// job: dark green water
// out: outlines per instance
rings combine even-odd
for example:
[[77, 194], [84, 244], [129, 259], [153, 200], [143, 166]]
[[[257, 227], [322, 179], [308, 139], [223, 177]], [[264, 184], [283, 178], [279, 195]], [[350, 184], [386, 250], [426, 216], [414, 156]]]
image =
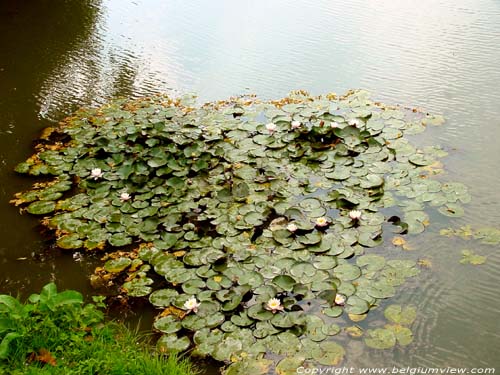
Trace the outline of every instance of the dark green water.
[[[311, 0], [283, 1], [243, 0], [239, 1], [121, 0], [28, 1], [2, 0], [0, 4], [0, 284], [0, 291], [28, 295], [53, 279], [63, 288], [74, 288], [91, 295], [88, 275], [94, 267], [92, 259], [75, 260], [72, 255], [58, 252], [38, 232], [36, 219], [20, 213], [7, 202], [15, 192], [30, 185], [30, 181], [12, 173], [13, 166], [31, 154], [31, 145], [41, 129], [83, 105], [94, 105], [116, 96], [139, 96], [157, 92], [197, 92], [203, 102], [248, 92], [256, 93], [263, 98], [283, 97], [291, 89], [305, 89], [313, 93], [333, 91], [341, 93], [351, 88], [366, 88], [380, 101], [421, 107], [446, 116], [449, 122], [443, 127], [431, 129], [418, 140], [423, 144], [441, 144], [450, 154], [444, 160], [447, 180], [461, 181], [469, 186], [473, 197], [464, 217], [452, 220], [432, 216], [431, 225], [425, 233], [412, 240], [418, 256], [432, 259], [433, 268], [403, 288], [393, 301], [397, 303], [413, 303], [419, 305], [419, 316], [414, 326], [415, 342], [407, 348], [388, 351], [367, 350], [362, 342], [353, 340], [348, 349], [347, 366], [404, 366], [500, 367], [500, 254], [498, 248], [439, 237], [439, 229], [453, 225], [500, 226], [500, 148], [500, 3], [496, 0], [347, 1]], [[477, 267], [460, 265], [460, 249], [471, 248], [489, 257], [485, 265]]]

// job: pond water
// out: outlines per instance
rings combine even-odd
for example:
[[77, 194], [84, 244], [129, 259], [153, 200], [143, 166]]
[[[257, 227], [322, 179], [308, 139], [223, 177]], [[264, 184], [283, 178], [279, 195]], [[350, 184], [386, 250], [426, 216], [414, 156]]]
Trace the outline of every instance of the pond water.
[[[433, 267], [403, 287], [391, 302], [418, 305], [418, 317], [413, 327], [415, 342], [408, 347], [385, 351], [368, 350], [361, 341], [354, 340], [347, 348], [346, 366], [417, 367], [500, 367], [500, 302], [498, 287], [500, 276], [500, 255], [498, 247], [439, 236], [439, 230], [448, 226], [500, 227], [500, 152], [498, 146], [500, 129], [500, 2], [493, 0], [350, 1], [306, 0], [287, 1], [281, 0], [202, 1], [156, 0], [48, 1], [25, 2], [5, 0], [0, 3], [0, 235], [0, 292], [26, 295], [37, 290], [49, 280], [55, 280], [61, 288], [73, 288], [92, 295], [88, 277], [96, 262], [91, 259], [75, 260], [72, 255], [58, 252], [39, 234], [36, 218], [20, 214], [7, 203], [14, 193], [30, 185], [30, 179], [15, 175], [12, 168], [31, 154], [32, 141], [44, 127], [64, 117], [80, 106], [97, 104], [117, 96], [140, 96], [158, 92], [182, 93], [195, 91], [203, 102], [245, 93], [255, 93], [262, 98], [279, 98], [294, 89], [304, 89], [316, 94], [333, 91], [340, 93], [352, 88], [363, 88], [372, 92], [374, 98], [384, 102], [418, 107], [447, 117], [446, 126], [430, 129], [417, 139], [420, 144], [439, 144], [450, 153], [443, 161], [446, 169], [445, 180], [462, 182], [469, 186], [473, 199], [466, 208], [466, 216], [451, 220], [433, 216], [426, 232], [411, 239], [414, 251], [400, 256], [431, 259]], [[469, 248], [488, 257], [485, 264], [477, 267], [459, 264], [461, 249]]]

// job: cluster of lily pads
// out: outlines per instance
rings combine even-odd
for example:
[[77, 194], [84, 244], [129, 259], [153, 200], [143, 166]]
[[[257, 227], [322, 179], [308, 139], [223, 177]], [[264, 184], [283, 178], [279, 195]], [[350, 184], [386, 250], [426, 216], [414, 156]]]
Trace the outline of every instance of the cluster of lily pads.
[[[470, 225], [459, 227], [458, 229], [448, 228], [440, 230], [440, 234], [447, 237], [458, 237], [465, 240], [471, 240], [469, 239], [479, 240], [480, 243], [486, 245], [496, 245], [500, 244], [500, 229], [492, 227], [485, 227], [477, 229], [473, 229]], [[485, 263], [487, 259], [487, 256], [480, 255], [469, 249], [462, 250], [462, 257], [459, 263], [466, 264], [479, 265]]]
[[[324, 365], [340, 364], [346, 351], [331, 337], [340, 334], [347, 318], [361, 321], [371, 309], [396, 294], [396, 288], [420, 272], [414, 260], [387, 259], [375, 251], [389, 233], [420, 234], [430, 222], [426, 209], [433, 207], [446, 216], [462, 215], [462, 204], [470, 200], [466, 187], [459, 183], [444, 183], [431, 178], [442, 170], [437, 158], [447, 154], [437, 146], [418, 149], [402, 136], [420, 133], [428, 124], [441, 124], [443, 118], [373, 102], [365, 91], [352, 91], [341, 97], [332, 94], [316, 97], [297, 91], [278, 101], [261, 101], [249, 96], [197, 106], [191, 98], [173, 99], [161, 96], [136, 100], [117, 100], [97, 109], [82, 109], [55, 128], [46, 129], [34, 155], [16, 168], [18, 172], [39, 176], [54, 176], [51, 181], [37, 184], [29, 191], [17, 194], [14, 202], [32, 214], [44, 215], [43, 224], [55, 233], [57, 245], [64, 249], [98, 250], [119, 247], [119, 251], [106, 255], [106, 263], [92, 276], [95, 283], [123, 282], [122, 290], [133, 297], [146, 297], [161, 311], [153, 327], [163, 333], [158, 345], [166, 351], [182, 351], [191, 348], [194, 355], [208, 356], [230, 364], [226, 373], [266, 373], [275, 362], [281, 374], [307, 360]], [[371, 347], [392, 347], [386, 341], [409, 344], [407, 328], [388, 329], [370, 332], [365, 341]]]

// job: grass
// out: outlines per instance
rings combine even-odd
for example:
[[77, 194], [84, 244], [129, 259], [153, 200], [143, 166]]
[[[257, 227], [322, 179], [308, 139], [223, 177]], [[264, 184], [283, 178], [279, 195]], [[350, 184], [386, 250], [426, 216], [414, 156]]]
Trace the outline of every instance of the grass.
[[73, 291], [57, 293], [54, 284], [47, 284], [39, 295], [32, 295], [26, 304], [22, 304], [15, 298], [4, 295], [0, 295], [0, 374], [22, 375], [88, 375], [193, 375], [197, 372], [188, 360], [174, 355], [166, 356], [154, 350], [148, 343], [146, 338], [128, 329], [125, 325], [112, 322], [105, 322], [104, 317], [98, 308], [102, 303], [84, 305], [80, 294]]

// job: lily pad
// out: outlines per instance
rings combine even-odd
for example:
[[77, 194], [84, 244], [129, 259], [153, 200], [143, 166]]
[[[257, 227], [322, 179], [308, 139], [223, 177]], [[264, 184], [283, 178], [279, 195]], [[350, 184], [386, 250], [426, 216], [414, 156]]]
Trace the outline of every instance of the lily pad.
[[469, 250], [465, 249], [467, 250], [462, 250], [462, 258], [460, 261], [461, 264], [466, 264], [479, 265], [485, 263], [485, 262], [487, 258], [488, 257], [475, 254], [473, 251]]
[[396, 337], [393, 330], [387, 329], [377, 328], [379, 329], [367, 330], [366, 332], [364, 340], [367, 346], [376, 349], [388, 349], [394, 347], [396, 344]]
[[412, 306], [403, 307], [399, 305], [390, 305], [385, 309], [384, 314], [387, 319], [392, 322], [397, 324], [404, 325], [410, 325], [415, 320], [416, 316], [416, 307]]

